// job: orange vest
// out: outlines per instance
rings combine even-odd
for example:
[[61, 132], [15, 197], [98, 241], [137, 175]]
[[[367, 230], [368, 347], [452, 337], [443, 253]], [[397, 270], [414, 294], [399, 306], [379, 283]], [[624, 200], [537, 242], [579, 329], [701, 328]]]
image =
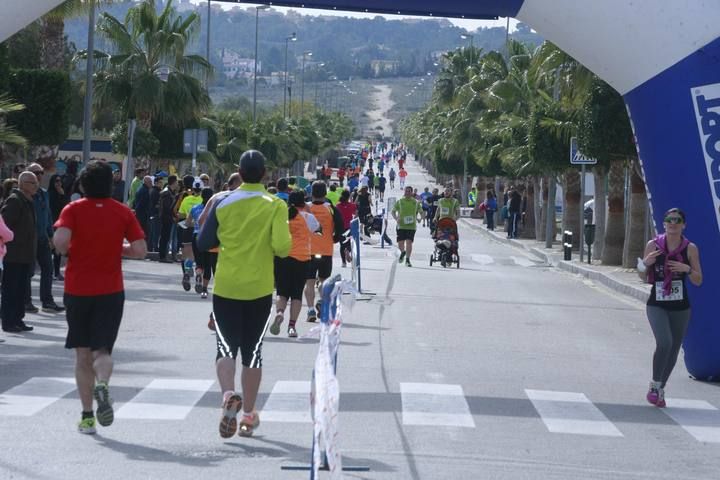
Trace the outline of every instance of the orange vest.
[[298, 213], [293, 219], [289, 221], [289, 226], [292, 239], [292, 246], [288, 256], [302, 262], [310, 260], [311, 240], [312, 234], [302, 213]]
[[333, 246], [334, 224], [332, 207], [328, 204], [319, 204], [312, 203], [309, 208], [311, 213], [315, 216], [321, 226], [322, 231], [322, 235], [314, 234], [311, 238], [311, 255], [333, 256]]

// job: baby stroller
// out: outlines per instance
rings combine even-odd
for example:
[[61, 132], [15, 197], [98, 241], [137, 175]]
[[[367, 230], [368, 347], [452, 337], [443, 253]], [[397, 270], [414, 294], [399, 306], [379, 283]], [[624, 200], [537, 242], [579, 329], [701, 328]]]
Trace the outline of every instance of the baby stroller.
[[434, 234], [435, 246], [434, 251], [430, 256], [430, 267], [435, 262], [439, 262], [444, 267], [451, 266], [454, 262], [458, 269], [460, 265], [458, 247], [458, 233], [456, 221], [451, 218], [443, 218], [438, 221], [436, 227]]
[[392, 245], [392, 241], [384, 230], [383, 228], [385, 220], [382, 215], [376, 215], [368, 214], [366, 217], [364, 227], [364, 232], [366, 237], [371, 237], [373, 233], [377, 233], [383, 235], [384, 241], [387, 245]]

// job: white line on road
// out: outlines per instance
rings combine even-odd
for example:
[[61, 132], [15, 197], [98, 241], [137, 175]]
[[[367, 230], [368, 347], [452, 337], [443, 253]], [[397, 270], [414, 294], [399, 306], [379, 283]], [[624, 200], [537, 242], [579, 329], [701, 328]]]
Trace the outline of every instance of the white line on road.
[[62, 397], [75, 390], [75, 378], [45, 377], [33, 377], [25, 382], [12, 388], [0, 395], [0, 416], [31, 416], [50, 405]]
[[204, 395], [215, 381], [209, 380], [179, 379], [155, 379], [132, 399], [121, 407], [115, 414], [116, 418], [135, 419], [174, 420], [182, 420], [188, 415], [194, 406]]
[[526, 394], [541, 417], [549, 432], [560, 433], [621, 437], [624, 436], [583, 393], [534, 390], [526, 389]]
[[665, 413], [697, 440], [701, 442], [714, 443], [720, 443], [720, 411], [708, 402], [700, 400], [694, 400], [666, 398], [668, 407], [664, 409]]
[[404, 425], [420, 425], [465, 427], [474, 428], [475, 424], [461, 386], [450, 384], [420, 383], [400, 383], [402, 402], [402, 416]]
[[311, 423], [310, 400], [310, 381], [277, 381], [272, 390], [261, 411], [262, 422], [270, 422]]
[[472, 254], [471, 257], [473, 261], [479, 264], [484, 265], [489, 265], [494, 263], [494, 261], [492, 257], [488, 255], [484, 254]]

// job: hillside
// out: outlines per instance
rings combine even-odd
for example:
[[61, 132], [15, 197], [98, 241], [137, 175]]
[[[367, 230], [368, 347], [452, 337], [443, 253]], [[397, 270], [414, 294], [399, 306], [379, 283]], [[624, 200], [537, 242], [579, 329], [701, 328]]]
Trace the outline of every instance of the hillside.
[[[306, 66], [308, 79], [323, 78], [331, 73], [340, 78], [406, 77], [424, 74], [435, 69], [433, 64], [443, 52], [468, 44], [459, 37], [464, 30], [443, 19], [431, 20], [390, 20], [379, 16], [372, 19], [326, 16], [308, 17], [292, 11], [286, 15], [272, 11], [261, 12], [259, 36], [259, 55], [263, 75], [284, 70], [285, 56], [285, 38], [293, 32], [297, 33], [297, 42], [291, 42], [288, 58], [289, 71], [298, 70], [302, 51], [313, 51]], [[242, 58], [252, 58], [254, 53], [255, 11], [253, 7], [237, 7], [229, 12], [213, 4], [211, 22], [211, 62], [222, 72], [222, 52], [230, 51]], [[474, 44], [486, 50], [501, 49], [505, 40], [505, 30], [501, 28], [487, 28], [474, 32]], [[79, 18], [66, 22], [66, 33], [69, 39], [79, 50], [85, 47], [87, 35], [86, 19]], [[537, 46], [543, 40], [522, 23], [511, 37]], [[205, 18], [202, 19], [203, 28], [191, 49], [204, 55], [206, 41]], [[119, 18], [123, 18], [131, 2], [102, 8]], [[187, 0], [174, 1], [178, 10], [183, 12], [197, 9]], [[215, 82], [220, 85], [229, 79], [217, 74]], [[201, 7], [197, 12], [204, 17], [207, 11]], [[320, 62], [326, 63], [322, 70], [315, 65]], [[103, 43], [99, 41], [98, 49], [103, 49]]]

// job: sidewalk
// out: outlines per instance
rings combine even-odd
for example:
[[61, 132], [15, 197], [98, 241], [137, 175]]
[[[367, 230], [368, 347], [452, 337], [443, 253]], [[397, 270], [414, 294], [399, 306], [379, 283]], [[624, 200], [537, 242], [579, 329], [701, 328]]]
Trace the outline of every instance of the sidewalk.
[[[539, 242], [533, 239], [507, 239], [505, 231], [501, 228], [493, 232], [488, 231], [484, 225], [482, 219], [475, 219], [463, 217], [460, 221], [479, 233], [500, 242], [524, 249], [553, 266], [574, 274], [578, 274], [584, 277], [597, 282], [617, 292], [645, 302], [649, 295], [651, 287], [640, 280], [635, 269], [627, 269], [620, 266], [605, 266], [595, 262], [589, 265], [579, 261], [579, 252], [573, 251], [573, 260], [564, 262], [562, 250], [559, 244], [552, 249], [546, 249], [544, 242]], [[410, 175], [417, 171], [422, 177], [421, 185], [443, 187], [435, 184], [435, 179], [418, 164], [413, 157], [409, 156]], [[419, 179], [417, 173], [412, 180]]]
[[559, 244], [550, 249], [545, 249], [545, 243], [530, 239], [507, 239], [505, 230], [488, 231], [481, 219], [462, 218], [460, 221], [479, 233], [502, 243], [506, 243], [526, 250], [539, 258], [556, 267], [571, 273], [578, 274], [584, 277], [602, 284], [613, 290], [644, 302], [648, 298], [651, 286], [642, 282], [639, 278], [635, 269], [629, 269], [618, 266], [605, 266], [595, 261], [591, 264], [587, 264], [587, 257], [582, 264], [579, 260], [579, 252], [573, 251], [573, 259], [569, 261], [563, 260], [563, 253]]

